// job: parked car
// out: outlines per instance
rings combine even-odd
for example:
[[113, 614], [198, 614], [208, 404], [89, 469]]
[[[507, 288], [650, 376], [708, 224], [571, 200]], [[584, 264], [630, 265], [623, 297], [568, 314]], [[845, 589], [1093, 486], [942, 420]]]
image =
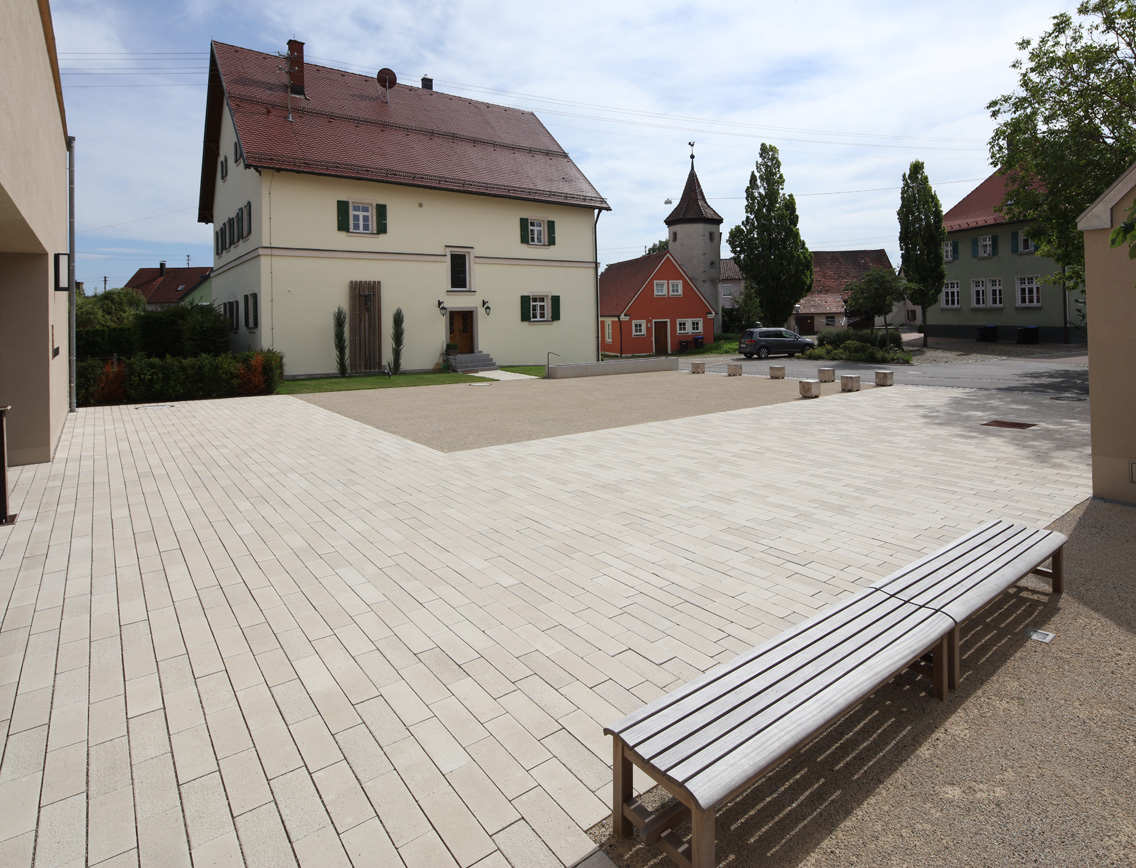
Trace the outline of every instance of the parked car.
[[745, 330], [739, 340], [738, 352], [748, 358], [766, 358], [771, 355], [785, 355], [791, 357], [815, 346], [814, 342], [791, 331], [783, 329], [754, 328]]

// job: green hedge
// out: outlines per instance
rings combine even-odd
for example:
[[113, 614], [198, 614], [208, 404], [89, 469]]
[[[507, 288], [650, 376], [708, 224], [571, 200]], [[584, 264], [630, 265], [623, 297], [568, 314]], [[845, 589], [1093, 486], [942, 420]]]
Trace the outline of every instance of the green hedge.
[[885, 331], [840, 329], [829, 329], [820, 332], [817, 336], [817, 344], [821, 347], [831, 346], [837, 348], [850, 341], [856, 341], [881, 350], [892, 349], [902, 349], [902, 337], [898, 331], [890, 330]]
[[119, 361], [126, 368], [121, 377], [121, 397], [113, 387], [115, 376], [111, 362], [95, 358], [77, 364], [77, 397], [79, 404], [86, 406], [98, 403], [116, 403], [120, 401], [135, 403], [175, 401], [274, 393], [283, 377], [283, 355], [270, 349], [212, 356], [202, 355], [190, 358], [137, 356]]
[[221, 311], [211, 305], [175, 305], [163, 309], [138, 311], [130, 325], [107, 328], [82, 329], [77, 331], [77, 359], [106, 359], [115, 355], [126, 357], [142, 354], [153, 357], [193, 358], [204, 354], [214, 356], [229, 353], [231, 324]]
[[119, 326], [102, 328], [76, 329], [77, 359], [95, 358], [99, 359], [115, 356], [126, 357], [134, 355], [137, 350], [137, 333], [134, 326]]

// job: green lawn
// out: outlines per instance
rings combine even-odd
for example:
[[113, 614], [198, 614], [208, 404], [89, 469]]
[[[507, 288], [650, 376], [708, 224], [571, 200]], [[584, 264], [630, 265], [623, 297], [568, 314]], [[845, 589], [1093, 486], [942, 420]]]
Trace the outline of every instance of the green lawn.
[[304, 394], [350, 390], [359, 390], [452, 384], [484, 381], [484, 378], [450, 372], [403, 373], [390, 377], [383, 375], [376, 375], [288, 380], [281, 382], [277, 390], [279, 394]]

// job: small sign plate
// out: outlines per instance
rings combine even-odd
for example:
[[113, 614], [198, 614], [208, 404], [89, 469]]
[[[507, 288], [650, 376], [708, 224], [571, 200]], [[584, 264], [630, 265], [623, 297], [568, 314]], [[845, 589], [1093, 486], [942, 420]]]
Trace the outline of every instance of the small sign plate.
[[1056, 635], [1055, 633], [1050, 632], [1037, 629], [1028, 629], [1026, 632], [1026, 636], [1031, 639], [1048, 644], [1052, 642]]

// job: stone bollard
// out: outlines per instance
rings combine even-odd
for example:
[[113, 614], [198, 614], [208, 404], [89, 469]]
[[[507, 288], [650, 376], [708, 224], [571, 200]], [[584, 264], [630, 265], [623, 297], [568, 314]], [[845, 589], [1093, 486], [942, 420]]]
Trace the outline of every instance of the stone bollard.
[[742, 363], [728, 363], [728, 376], [742, 376]]
[[693, 361], [691, 364], [691, 373], [696, 374], [705, 374], [705, 361]]
[[852, 392], [860, 390], [861, 382], [860, 374], [842, 374], [840, 379], [842, 392]]
[[875, 373], [875, 385], [878, 387], [883, 387], [892, 386], [894, 383], [894, 372], [889, 370], [877, 370]]
[[802, 398], [815, 398], [821, 396], [821, 384], [819, 380], [803, 379], [799, 381], [800, 394]]
[[770, 379], [785, 379], [786, 371], [785, 366], [770, 366], [769, 371], [769, 375]]
[[818, 368], [818, 380], [821, 382], [835, 382], [835, 368], [827, 367], [827, 368]]

